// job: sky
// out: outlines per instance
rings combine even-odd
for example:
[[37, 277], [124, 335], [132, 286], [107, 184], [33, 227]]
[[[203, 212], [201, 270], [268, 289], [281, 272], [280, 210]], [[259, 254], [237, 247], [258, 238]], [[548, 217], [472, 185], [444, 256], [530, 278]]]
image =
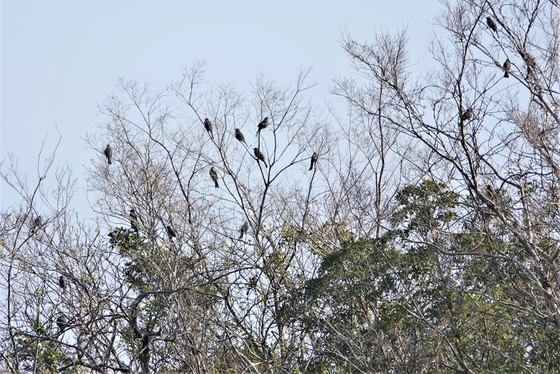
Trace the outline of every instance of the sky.
[[[239, 88], [247, 87], [260, 73], [281, 85], [292, 84], [301, 68], [312, 66], [311, 79], [319, 84], [313, 94], [327, 97], [334, 77], [350, 73], [352, 65], [339, 44], [345, 33], [359, 41], [373, 40], [375, 33], [407, 29], [413, 58], [424, 60], [434, 28], [434, 17], [439, 13], [440, 5], [437, 0], [374, 1], [370, 0], [242, 1], [167, 1], [127, 0], [118, 1], [32, 0], [10, 1], [0, 1], [1, 27], [0, 155], [6, 169], [6, 158], [11, 154], [17, 159], [19, 171], [31, 185], [37, 182], [37, 159], [43, 142], [45, 154], [51, 152], [62, 135], [54, 166], [69, 165], [78, 181], [79, 193], [85, 193], [85, 166], [94, 155], [83, 139], [87, 133], [94, 133], [103, 120], [98, 108], [114, 90], [120, 77], [150, 83], [153, 87], [162, 88], [181, 76], [183, 69], [199, 61], [205, 61], [207, 80], [215, 85], [230, 83]], [[19, 201], [16, 193], [0, 181], [0, 208], [5, 209]]]

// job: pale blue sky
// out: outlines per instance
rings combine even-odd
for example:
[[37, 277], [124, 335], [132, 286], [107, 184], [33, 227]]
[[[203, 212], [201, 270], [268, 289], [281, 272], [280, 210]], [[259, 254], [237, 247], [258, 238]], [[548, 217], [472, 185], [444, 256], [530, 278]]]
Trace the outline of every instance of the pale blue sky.
[[[112, 92], [119, 77], [147, 81], [156, 87], [164, 87], [173, 80], [179, 78], [184, 67], [201, 60], [206, 61], [207, 80], [214, 84], [229, 82], [243, 89], [261, 73], [281, 84], [291, 84], [301, 67], [314, 66], [310, 77], [320, 85], [315, 95], [325, 96], [331, 87], [333, 76], [350, 72], [350, 64], [339, 43], [342, 34], [346, 32], [360, 41], [371, 40], [376, 31], [394, 31], [407, 27], [415, 58], [424, 58], [433, 28], [433, 20], [440, 8], [438, 0], [408, 0], [384, 2], [370, 0], [320, 1], [149, 1], [6, 0], [1, 3], [1, 158], [12, 152], [18, 157], [21, 172], [27, 175], [30, 184], [36, 181], [36, 160], [42, 141], [47, 137], [46, 151], [51, 151], [60, 131], [62, 140], [57, 159], [59, 164], [70, 163], [77, 177], [84, 176], [83, 165], [96, 155], [86, 148], [82, 138], [88, 132], [93, 132], [101, 118], [96, 107]], [[0, 191], [3, 209], [14, 203], [15, 195], [2, 184]]]

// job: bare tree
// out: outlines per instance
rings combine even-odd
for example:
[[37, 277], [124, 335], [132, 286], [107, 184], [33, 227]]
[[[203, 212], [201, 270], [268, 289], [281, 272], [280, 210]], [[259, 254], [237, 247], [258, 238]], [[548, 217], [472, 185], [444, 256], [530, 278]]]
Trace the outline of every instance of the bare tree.
[[3, 210], [0, 225], [1, 254], [0, 369], [7, 372], [255, 372], [415, 372], [442, 371], [475, 372], [511, 368], [528, 371], [550, 371], [559, 365], [560, 293], [558, 213], [559, 145], [558, 5], [553, 2], [530, 0], [520, 3], [463, 0], [443, 3], [438, 33], [431, 46], [432, 70], [415, 79], [409, 62], [406, 33], [378, 35], [371, 43], [360, 43], [347, 35], [342, 43], [358, 75], [336, 78], [333, 93], [348, 104], [345, 117], [331, 110], [331, 117], [309, 104], [313, 87], [304, 69], [291, 86], [281, 86], [258, 77], [250, 92], [239, 92], [231, 86], [207, 86], [202, 63], [187, 69], [178, 81], [162, 89], [121, 79], [118, 91], [99, 107], [104, 119], [99, 131], [85, 140], [95, 156], [87, 168], [90, 203], [95, 220], [81, 221], [71, 207], [76, 186], [68, 168], [53, 169], [54, 154], [38, 167], [35, 185], [29, 186], [17, 171], [15, 160], [2, 162], [2, 180], [20, 194], [20, 205]]

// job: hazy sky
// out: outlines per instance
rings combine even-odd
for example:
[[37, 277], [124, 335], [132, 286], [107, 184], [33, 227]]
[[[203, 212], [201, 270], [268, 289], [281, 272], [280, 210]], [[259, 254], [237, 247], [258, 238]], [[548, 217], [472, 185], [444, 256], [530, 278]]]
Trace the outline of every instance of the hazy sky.
[[[292, 84], [301, 67], [313, 66], [311, 78], [320, 85], [314, 94], [325, 96], [332, 85], [332, 77], [350, 72], [350, 64], [340, 45], [341, 36], [346, 32], [359, 41], [372, 40], [376, 31], [396, 31], [407, 27], [415, 58], [423, 58], [433, 30], [433, 20], [440, 8], [438, 0], [403, 0], [393, 1], [357, 0], [335, 1], [321, 0], [285, 1], [147, 1], [1, 0], [1, 156], [3, 161], [10, 152], [18, 158], [20, 169], [31, 185], [37, 181], [36, 167], [38, 151], [46, 138], [46, 152], [52, 151], [60, 131], [62, 140], [57, 157], [57, 165], [70, 164], [76, 177], [85, 180], [83, 165], [97, 155], [87, 149], [82, 139], [87, 132], [94, 132], [101, 120], [97, 107], [112, 92], [119, 77], [149, 82], [155, 87], [162, 88], [180, 76], [184, 67], [201, 60], [206, 62], [207, 80], [214, 84], [229, 82], [242, 89], [261, 73], [280, 84]], [[5, 208], [16, 201], [16, 195], [1, 182], [1, 206]]]

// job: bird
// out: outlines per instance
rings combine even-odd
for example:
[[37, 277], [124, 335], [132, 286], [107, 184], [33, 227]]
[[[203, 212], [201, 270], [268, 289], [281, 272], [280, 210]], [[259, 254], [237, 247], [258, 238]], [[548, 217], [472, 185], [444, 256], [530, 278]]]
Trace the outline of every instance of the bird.
[[249, 279], [248, 286], [248, 287], [246, 295], [249, 295], [251, 289], [255, 289], [257, 287], [258, 281], [258, 277], [255, 275], [254, 275]]
[[244, 143], [247, 144], [245, 140], [244, 136], [240, 129], [236, 128], [235, 131], [235, 138], [239, 141]]
[[68, 325], [66, 318], [63, 314], [57, 318], [56, 323], [60, 331], [62, 332]]
[[486, 19], [487, 24], [489, 28], [491, 28], [494, 32], [498, 32], [497, 24], [495, 22], [492, 18], [488, 16]]
[[266, 117], [258, 124], [258, 127], [257, 136], [263, 128], [264, 129], [269, 125], [269, 121], [268, 117]]
[[249, 226], [247, 221], [246, 220], [240, 228], [239, 231], [240, 232], [239, 239], [243, 239], [243, 235], [244, 236], [247, 234]]
[[65, 279], [61, 274], [58, 281], [59, 286], [64, 290], [66, 287], [66, 283]]
[[489, 184], [485, 185], [486, 191], [490, 197], [494, 197], [496, 193], [496, 192], [493, 186]]
[[139, 230], [138, 222], [138, 218], [139, 219], [136, 211], [133, 207], [132, 209], [130, 209], [129, 215], [131, 227], [137, 234]]
[[465, 112], [463, 112], [461, 116], [461, 120], [463, 121], [472, 119], [474, 114], [472, 108], [468, 108]]
[[32, 234], [36, 233], [38, 229], [42, 226], [42, 218], [39, 214], [31, 223], [31, 230], [30, 230]]
[[112, 148], [108, 143], [103, 153], [107, 159], [108, 166], [112, 164], [112, 152], [113, 154]]
[[173, 238], [176, 238], [176, 234], [173, 228], [169, 225], [166, 226], [166, 231], [168, 235], [170, 240], [173, 240]]
[[206, 130], [210, 135], [211, 136], [213, 136], [213, 125], [211, 121], [207, 118], [205, 118], [204, 122], [204, 126]]
[[504, 78], [509, 78], [509, 73], [511, 69], [511, 63], [509, 59], [506, 59], [503, 65], [504, 71], [505, 71], [504, 76]]
[[268, 167], [265, 161], [265, 159], [264, 155], [258, 148], [254, 148], [254, 154], [257, 159], [257, 162], [262, 161], [264, 165], [266, 168]]
[[527, 74], [530, 75], [536, 67], [536, 61], [534, 57], [529, 53], [526, 53], [522, 56], [524, 56], [527, 66]]
[[313, 170], [313, 168], [317, 161], [319, 156], [318, 155], [316, 152], [314, 152], [311, 157], [311, 162], [310, 166], [309, 171]]
[[209, 174], [211, 178], [214, 182], [215, 184], [215, 188], [219, 188], [218, 178], [219, 178], [217, 170], [212, 166], [210, 169]]

